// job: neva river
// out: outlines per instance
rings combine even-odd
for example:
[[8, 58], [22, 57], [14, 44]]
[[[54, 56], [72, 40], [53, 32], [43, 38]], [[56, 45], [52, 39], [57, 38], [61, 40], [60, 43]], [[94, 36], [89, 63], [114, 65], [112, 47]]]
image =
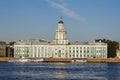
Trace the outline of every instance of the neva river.
[[0, 63], [0, 80], [120, 80], [120, 63], [78, 63], [80, 64], [76, 63], [38, 63], [40, 64], [30, 63]]

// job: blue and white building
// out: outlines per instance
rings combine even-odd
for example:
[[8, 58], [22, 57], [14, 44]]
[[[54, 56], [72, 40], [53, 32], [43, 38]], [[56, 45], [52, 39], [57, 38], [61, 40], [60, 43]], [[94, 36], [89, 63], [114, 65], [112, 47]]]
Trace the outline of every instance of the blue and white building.
[[62, 19], [62, 17], [61, 17], [58, 23], [58, 29], [56, 31], [56, 35], [54, 40], [50, 42], [46, 40], [21, 40], [17, 42], [16, 43], [14, 46], [14, 57], [19, 57], [36, 58], [107, 58], [107, 45], [106, 43], [98, 42], [92, 41], [94, 42], [79, 43], [81, 42], [74, 42], [70, 43], [67, 39], [66, 34], [67, 36], [67, 33], [64, 28], [64, 23]]

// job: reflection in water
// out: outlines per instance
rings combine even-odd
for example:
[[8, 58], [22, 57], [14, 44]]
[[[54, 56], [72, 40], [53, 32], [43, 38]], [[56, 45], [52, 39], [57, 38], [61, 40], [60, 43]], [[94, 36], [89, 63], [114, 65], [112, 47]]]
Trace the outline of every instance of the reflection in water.
[[118, 63], [119, 64], [102, 63], [82, 63], [78, 64], [74, 63], [46, 63], [32, 64], [28, 63], [22, 64], [4, 63], [0, 63], [0, 80], [120, 80], [120, 64]]
[[107, 79], [110, 80], [120, 80], [120, 64], [118, 63], [119, 64], [113, 63], [112, 64], [108, 64], [108, 68], [107, 66], [105, 73], [106, 72]]
[[54, 65], [54, 67], [59, 69], [67, 67], [68, 66], [64, 65], [68, 63], [54, 63], [53, 67]]
[[54, 73], [54, 78], [63, 79], [65, 78], [65, 73], [61, 71], [57, 71], [59, 72]]
[[64, 79], [65, 77], [66, 72], [63, 70], [66, 66], [65, 67], [65, 63], [58, 63], [54, 64], [54, 65], [57, 70], [58, 68], [57, 72], [53, 73], [54, 74], [54, 78], [60, 79]]

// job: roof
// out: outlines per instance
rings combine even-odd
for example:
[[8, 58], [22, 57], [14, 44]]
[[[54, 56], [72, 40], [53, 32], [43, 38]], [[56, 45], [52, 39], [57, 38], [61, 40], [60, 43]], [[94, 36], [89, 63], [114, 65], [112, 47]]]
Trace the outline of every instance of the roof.
[[6, 44], [6, 42], [2, 41], [0, 41], [0, 44]]
[[20, 40], [14, 44], [19, 45], [46, 45], [50, 44], [50, 42], [45, 40], [39, 39], [41, 40], [30, 39], [32, 40]]
[[64, 23], [61, 19], [58, 23], [62, 23], [63, 24]]
[[106, 45], [106, 43], [100, 42], [81, 42], [75, 41], [77, 42], [71, 42], [70, 45]]

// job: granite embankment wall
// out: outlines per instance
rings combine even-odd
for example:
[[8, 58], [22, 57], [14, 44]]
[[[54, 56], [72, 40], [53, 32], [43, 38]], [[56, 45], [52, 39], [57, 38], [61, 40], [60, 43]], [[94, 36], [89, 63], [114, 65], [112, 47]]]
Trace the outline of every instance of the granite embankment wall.
[[120, 59], [116, 58], [108, 58], [106, 59], [87, 59], [87, 62], [90, 63], [120, 63]]
[[72, 58], [46, 58], [45, 57], [44, 62], [71, 62]]
[[12, 59], [9, 57], [0, 57], [0, 62], [7, 62]]
[[[79, 59], [77, 59], [73, 58], [75, 59], [69, 58], [46, 58], [45, 57], [44, 62], [72, 62], [70, 61], [75, 60], [75, 62], [78, 60], [86, 60], [86, 62], [91, 63], [120, 63], [120, 59], [116, 58], [112, 58], [100, 59], [95, 59], [97, 58], [91, 59], [84, 59], [86, 58], [82, 59], [83, 58]], [[0, 57], [0, 62], [7, 62], [13, 58], [7, 57]], [[80, 61], [79, 62], [80, 64]]]
[[103, 57], [102, 59], [96, 58], [92, 59], [82, 58], [84, 59], [80, 58], [81, 59], [77, 58], [72, 59], [74, 58], [45, 58], [44, 61], [47, 62], [71, 62], [73, 59], [75, 63], [77, 62], [78, 63], [85, 62], [83, 61], [90, 63], [120, 63], [120, 59], [116, 58], [108, 58], [104, 59]]

